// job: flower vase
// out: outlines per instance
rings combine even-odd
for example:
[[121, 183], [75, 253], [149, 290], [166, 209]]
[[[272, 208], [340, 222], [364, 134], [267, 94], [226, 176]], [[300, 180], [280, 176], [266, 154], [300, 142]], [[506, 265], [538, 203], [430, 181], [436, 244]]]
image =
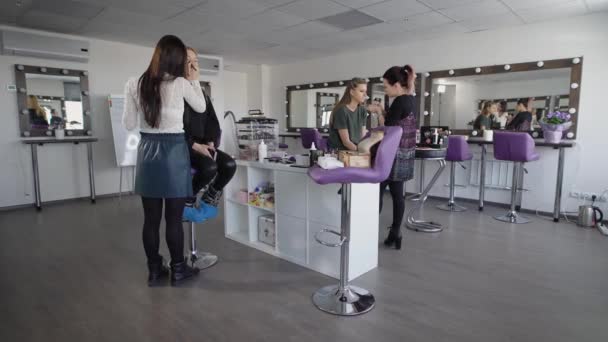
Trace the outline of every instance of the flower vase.
[[559, 130], [544, 130], [543, 134], [545, 142], [555, 144], [559, 143], [562, 139], [563, 131]]

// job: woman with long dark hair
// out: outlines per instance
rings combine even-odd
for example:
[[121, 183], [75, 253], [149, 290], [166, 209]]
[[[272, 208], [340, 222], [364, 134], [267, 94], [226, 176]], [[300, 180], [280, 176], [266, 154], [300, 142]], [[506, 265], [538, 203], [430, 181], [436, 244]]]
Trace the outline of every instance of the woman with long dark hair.
[[382, 210], [383, 202], [383, 192], [388, 186], [392, 198], [393, 206], [393, 219], [388, 236], [383, 243], [389, 247], [394, 245], [396, 249], [401, 249], [402, 238], [401, 231], [401, 226], [405, 208], [404, 187], [406, 181], [413, 179], [414, 170], [416, 129], [416, 98], [414, 94], [415, 72], [409, 64], [403, 67], [395, 66], [390, 68], [383, 74], [383, 81], [386, 95], [394, 99], [385, 115], [385, 126], [401, 126], [403, 131], [398, 150], [388, 179], [380, 184], [380, 210]]
[[185, 44], [177, 37], [168, 35], [161, 38], [157, 44], [148, 68], [139, 79], [130, 79], [125, 86], [125, 107], [123, 115], [123, 123], [128, 130], [132, 130], [139, 126], [141, 135], [138, 151], [135, 192], [141, 196], [144, 212], [144, 221], [142, 237], [149, 270], [148, 285], [153, 286], [169, 276], [169, 271], [159, 253], [159, 231], [164, 201], [166, 228], [166, 240], [171, 256], [171, 278], [172, 284], [197, 275], [200, 270], [188, 266], [184, 258], [184, 237], [182, 223], [182, 215], [186, 199], [192, 195], [189, 154], [183, 128], [184, 100], [198, 113], [206, 112], [206, 101], [198, 80], [198, 70], [187, 62]]
[[367, 95], [367, 83], [365, 79], [359, 78], [354, 78], [346, 84], [346, 88], [342, 97], [334, 107], [330, 116], [330, 132], [328, 141], [330, 148], [335, 149], [357, 151], [357, 145], [361, 139], [366, 133], [366, 123], [367, 113], [366, 108], [361, 105], [365, 103]]

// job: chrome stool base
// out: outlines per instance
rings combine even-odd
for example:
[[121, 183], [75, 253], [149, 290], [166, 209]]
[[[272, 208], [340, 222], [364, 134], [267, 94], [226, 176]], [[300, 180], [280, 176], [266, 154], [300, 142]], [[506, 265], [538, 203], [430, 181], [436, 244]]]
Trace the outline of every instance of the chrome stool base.
[[462, 206], [456, 205], [458, 204], [451, 202], [453, 203], [442, 204], [444, 205], [438, 205], [436, 208], [441, 210], [455, 212], [462, 212], [467, 211], [467, 208]]
[[405, 225], [407, 229], [419, 232], [430, 233], [435, 233], [443, 231], [443, 226], [438, 223], [414, 218], [420, 213], [423, 208], [430, 190], [441, 174], [446, 165], [445, 159], [441, 158], [426, 160], [435, 160], [439, 163], [439, 167], [432, 179], [426, 186], [423, 192], [419, 197], [420, 199], [408, 213], [405, 219]]
[[199, 255], [195, 254], [191, 254], [190, 259], [191, 266], [193, 267], [195, 266], [201, 270], [209, 268], [217, 264], [218, 260], [219, 260], [217, 256], [213, 254], [204, 252]]
[[375, 298], [369, 291], [355, 286], [348, 285], [343, 289], [338, 285], [329, 285], [318, 290], [313, 294], [312, 299], [315, 306], [322, 311], [332, 314], [342, 316], [353, 316], [363, 314], [373, 309], [375, 305]]
[[525, 224], [531, 222], [531, 220], [527, 219], [527, 218], [520, 215], [516, 212], [515, 211], [511, 211], [504, 215], [499, 216], [495, 216], [494, 218], [499, 221], [515, 224]]
[[218, 263], [219, 257], [211, 253], [205, 252], [198, 252], [197, 245], [195, 230], [195, 222], [184, 221], [190, 223], [190, 254], [189, 261], [192, 267], [195, 266], [201, 270], [209, 268], [213, 266]]

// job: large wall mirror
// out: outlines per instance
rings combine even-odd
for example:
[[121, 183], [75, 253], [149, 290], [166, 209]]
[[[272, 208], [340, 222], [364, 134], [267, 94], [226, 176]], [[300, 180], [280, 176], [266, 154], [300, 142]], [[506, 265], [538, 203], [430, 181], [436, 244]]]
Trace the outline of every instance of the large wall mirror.
[[425, 85], [425, 100], [424, 119], [425, 125], [440, 126], [448, 126], [454, 133], [479, 135], [480, 121], [476, 121], [486, 103], [495, 104], [491, 121], [492, 129], [513, 128], [506, 125], [523, 109], [516, 104], [522, 99], [527, 99], [527, 111], [531, 113], [531, 122], [520, 130], [530, 131], [534, 137], [542, 137], [542, 131], [539, 121], [546, 117], [549, 112], [560, 111], [571, 114], [573, 124], [565, 136], [569, 139], [576, 139], [578, 115], [578, 104], [581, 85], [582, 57], [574, 58], [513, 64], [445, 70], [426, 73]]
[[[325, 133], [329, 131], [329, 121], [330, 115], [335, 105], [343, 94], [345, 90], [345, 85], [349, 80], [315, 83], [287, 86], [285, 103], [286, 105], [287, 129], [290, 132], [297, 132], [302, 128], [316, 128]], [[365, 78], [368, 82], [368, 103], [374, 101], [385, 107], [389, 105], [392, 100], [385, 96], [382, 78], [377, 77], [373, 78]], [[376, 121], [371, 114], [368, 120], [368, 125], [373, 128]], [[416, 93], [420, 94], [421, 84], [418, 80], [416, 83]], [[419, 80], [421, 76], [417, 73]]]
[[18, 102], [21, 136], [25, 137], [46, 136], [52, 136], [55, 129], [65, 129], [68, 136], [92, 135], [90, 123], [90, 105], [88, 85], [88, 75], [87, 71], [20, 65], [16, 65], [16, 82], [18, 90]]

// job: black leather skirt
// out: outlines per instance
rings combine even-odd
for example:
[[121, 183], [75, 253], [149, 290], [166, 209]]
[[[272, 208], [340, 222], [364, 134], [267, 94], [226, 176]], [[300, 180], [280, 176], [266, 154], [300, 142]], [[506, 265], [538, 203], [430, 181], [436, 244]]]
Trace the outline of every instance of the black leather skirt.
[[137, 165], [135, 187], [135, 193], [147, 198], [183, 198], [192, 196], [192, 182], [190, 170], [190, 164], [189, 151], [187, 146], [185, 137], [183, 133], [161, 133], [157, 134], [149, 133], [141, 133], [141, 139], [138, 146]]

